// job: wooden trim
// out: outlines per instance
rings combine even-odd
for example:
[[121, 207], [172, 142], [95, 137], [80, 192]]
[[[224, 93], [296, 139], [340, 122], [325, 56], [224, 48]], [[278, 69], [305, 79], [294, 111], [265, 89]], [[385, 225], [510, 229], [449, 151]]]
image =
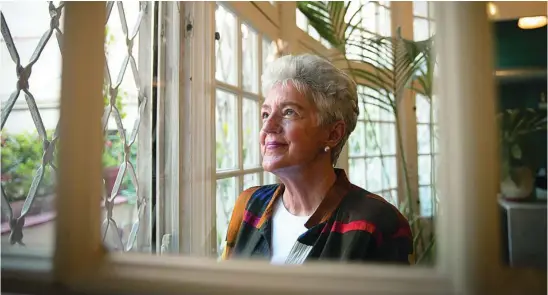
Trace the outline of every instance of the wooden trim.
[[60, 117], [60, 139], [59, 180], [57, 200], [57, 213], [55, 234], [54, 275], [59, 282], [68, 282], [97, 268], [104, 254], [100, 237], [100, 208], [98, 201], [103, 192], [101, 158], [103, 139], [101, 121], [103, 110], [102, 89], [105, 59], [104, 48], [104, 28], [106, 13], [105, 2], [65, 2], [65, 30], [63, 36], [63, 56]]

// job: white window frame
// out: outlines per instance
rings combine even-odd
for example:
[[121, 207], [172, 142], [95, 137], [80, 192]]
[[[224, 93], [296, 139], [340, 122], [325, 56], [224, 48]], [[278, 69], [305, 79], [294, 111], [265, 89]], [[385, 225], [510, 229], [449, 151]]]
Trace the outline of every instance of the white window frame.
[[[236, 162], [235, 168], [216, 169], [215, 175], [216, 181], [236, 178], [234, 195], [236, 199], [238, 193], [249, 187], [244, 187], [244, 177], [247, 175], [259, 174], [257, 181], [260, 186], [269, 183], [265, 178], [265, 172], [260, 163], [262, 160], [260, 155], [256, 155], [258, 161], [256, 167], [245, 167], [242, 153], [242, 149], [245, 143], [242, 133], [243, 129], [243, 103], [246, 98], [257, 103], [256, 123], [258, 127], [257, 132], [262, 126], [262, 121], [260, 117], [260, 108], [265, 98], [262, 92], [262, 84], [260, 80], [260, 76], [264, 70], [263, 59], [263, 38], [270, 39], [268, 35], [255, 28], [246, 18], [246, 16], [253, 15], [260, 15], [262, 12], [257, 6], [234, 2], [216, 2], [215, 8], [218, 4], [233, 15], [236, 21], [235, 28], [237, 30], [236, 39], [236, 69], [237, 77], [235, 85], [215, 79], [215, 73], [213, 73], [214, 86], [212, 92], [214, 97], [213, 100], [216, 101], [217, 90], [227, 93], [235, 98], [234, 111], [237, 119], [235, 126], [237, 135], [236, 138]], [[256, 93], [244, 89], [243, 80], [243, 71], [242, 40], [241, 25], [245, 25], [256, 35], [257, 41], [257, 73], [256, 81], [257, 89]], [[212, 256], [221, 255], [220, 251], [216, 251], [209, 254]], [[212, 118], [215, 120], [209, 126], [215, 126], [217, 118]], [[218, 233], [218, 229], [216, 228], [210, 232]], [[269, 7], [273, 7], [270, 3], [264, 2]], [[257, 140], [257, 152], [259, 152], [259, 144]], [[235, 9], [244, 15], [239, 15]], [[262, 27], [267, 27], [266, 26], [263, 21]], [[231, 3], [236, 3], [236, 5], [231, 5]], [[217, 217], [215, 212], [211, 212]], [[217, 197], [215, 201], [217, 206]]]
[[[298, 267], [275, 267], [256, 261], [232, 261], [221, 264], [206, 258], [153, 256], [133, 253], [107, 253], [103, 250], [99, 233], [100, 210], [95, 196], [100, 195], [102, 131], [99, 124], [102, 113], [101, 89], [103, 74], [102, 59], [105, 6], [103, 2], [67, 2], [61, 110], [62, 128], [59, 195], [55, 257], [51, 266], [38, 254], [2, 252], [2, 271], [4, 287], [12, 280], [26, 282], [8, 291], [21, 291], [40, 280], [50, 286], [54, 283], [74, 291], [103, 293], [176, 294], [183, 292], [197, 294], [257, 294], [417, 294], [509, 294], [544, 290], [546, 281], [545, 272], [523, 272], [500, 267], [500, 242], [497, 201], [497, 175], [491, 171], [498, 166], [495, 118], [495, 97], [490, 56], [491, 42], [482, 37], [490, 33], [484, 3], [476, 2], [456, 3], [437, 3], [440, 60], [447, 66], [440, 68], [439, 90], [443, 98], [440, 108], [442, 135], [452, 141], [441, 141], [442, 167], [452, 167], [440, 170], [444, 196], [439, 217], [438, 264], [432, 268], [312, 263]], [[194, 19], [193, 34], [183, 47], [198, 52], [214, 41], [211, 35], [197, 33], [211, 32], [211, 2], [183, 2], [179, 6]], [[177, 99], [189, 100], [211, 94], [207, 82], [212, 64], [206, 59], [190, 64], [189, 73], [193, 79], [181, 83], [190, 86]], [[213, 180], [212, 167], [206, 162], [200, 167], [182, 167], [183, 174], [188, 173], [195, 179], [180, 177], [180, 191], [203, 192]], [[203, 112], [195, 115], [212, 114], [211, 104], [199, 107], [191, 104], [191, 110]], [[213, 158], [202, 150], [187, 150], [197, 155], [204, 154], [196, 162]], [[179, 144], [193, 142], [179, 129]], [[87, 149], [70, 149], [75, 142], [87, 142]], [[167, 10], [176, 11], [177, 2], [167, 2]], [[214, 138], [208, 135], [198, 138], [204, 142], [213, 143]], [[188, 51], [183, 51], [184, 61], [188, 61]]]

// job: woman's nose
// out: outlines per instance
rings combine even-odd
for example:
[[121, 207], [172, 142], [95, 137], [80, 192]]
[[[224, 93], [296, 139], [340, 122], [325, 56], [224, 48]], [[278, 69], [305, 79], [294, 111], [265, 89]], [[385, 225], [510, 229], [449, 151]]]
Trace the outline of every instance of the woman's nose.
[[274, 115], [270, 115], [264, 122], [263, 124], [262, 131], [266, 133], [280, 133], [281, 129], [280, 119], [278, 116]]

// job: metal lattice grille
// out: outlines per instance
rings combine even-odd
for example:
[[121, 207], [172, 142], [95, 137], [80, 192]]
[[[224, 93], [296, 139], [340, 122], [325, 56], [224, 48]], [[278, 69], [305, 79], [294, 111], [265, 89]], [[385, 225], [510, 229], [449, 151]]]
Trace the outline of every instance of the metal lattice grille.
[[[150, 244], [137, 236], [148, 237], [145, 232], [149, 229], [146, 223], [146, 219], [150, 195], [147, 184], [143, 186], [137, 175], [144, 176], [148, 173], [139, 173], [135, 164], [131, 162], [132, 148], [137, 148], [137, 153], [149, 154], [149, 151], [141, 151], [142, 147], [137, 145], [139, 132], [150, 129], [147, 119], [144, 127], [142, 118], [147, 115], [150, 89], [151, 73], [147, 66], [143, 71], [139, 67], [139, 57], [150, 61], [149, 57], [153, 44], [136, 43], [142, 31], [146, 34], [151, 34], [148, 10], [152, 2], [140, 2], [137, 17], [129, 29], [124, 2], [107, 2], [107, 23], [111, 20], [119, 22], [121, 30], [120, 37], [125, 45], [125, 53], [120, 68], [109, 68], [109, 59], [116, 58], [108, 55], [105, 64], [105, 83], [104, 87], [105, 109], [102, 120], [103, 130], [108, 133], [109, 122], [113, 120], [116, 130], [115, 134], [122, 146], [117, 165], [119, 168], [112, 188], [105, 187], [102, 202], [105, 211], [101, 231], [104, 244], [111, 250], [129, 251], [137, 249], [142, 250]], [[49, 2], [48, 11], [50, 18], [49, 26], [39, 41], [28, 63], [24, 66], [8, 24], [4, 15], [4, 11], [0, 11], [1, 21], [1, 33], [11, 59], [15, 64], [15, 74], [17, 78], [15, 89], [7, 99], [2, 101], [1, 125], [3, 133], [6, 122], [16, 105], [22, 105], [18, 101], [23, 93], [42, 147], [42, 157], [33, 174], [33, 179], [19, 214], [11, 203], [11, 199], [3, 181], [1, 189], [2, 209], [8, 221], [10, 234], [9, 243], [24, 245], [23, 233], [25, 226], [25, 221], [30, 209], [36, 202], [37, 193], [46, 172], [51, 169], [52, 175], [56, 175], [55, 156], [55, 148], [59, 139], [57, 126], [52, 134], [48, 134], [44, 125], [42, 112], [31, 90], [29, 83], [33, 67], [40, 58], [47, 45], [56, 38], [60, 50], [62, 48], [63, 34], [60, 24], [64, 4]], [[136, 201], [131, 210], [138, 212], [132, 220], [126, 233], [116, 221], [115, 207], [119, 202], [119, 194], [127, 177], [135, 189], [131, 197]], [[124, 79], [131, 70], [135, 89], [131, 89], [137, 109], [131, 131], [126, 130], [123, 118], [123, 114], [120, 108], [120, 93], [128, 89], [122, 89]], [[150, 169], [150, 165], [144, 165], [138, 169]], [[126, 6], [138, 4], [125, 2]], [[111, 11], [117, 10], [117, 15]], [[112, 71], [118, 71], [114, 76]], [[36, 25], [30, 21], [30, 25]], [[146, 27], [143, 31], [143, 23]], [[135, 54], [138, 50], [141, 54]], [[141, 241], [138, 246], [137, 240]]]
[[25, 218], [34, 202], [39, 185], [40, 185], [46, 169], [52, 169], [56, 170], [53, 160], [53, 156], [58, 137], [58, 127], [50, 140], [49, 139], [33, 94], [31, 93], [29, 85], [29, 78], [31, 77], [33, 65], [35, 65], [47, 44], [51, 39], [54, 32], [60, 48], [62, 43], [62, 33], [59, 27], [59, 21], [61, 17], [63, 8], [63, 4], [56, 6], [51, 1], [48, 8], [51, 19], [49, 27], [42, 36], [28, 64], [23, 66], [11, 33], [3, 13], [4, 12], [0, 12], [1, 24], [1, 32], [12, 60], [15, 64], [16, 73], [18, 80], [14, 90], [7, 101], [2, 107], [1, 120], [1, 127], [4, 131], [4, 126], [16, 102], [23, 92], [36, 129], [43, 146], [43, 154], [41, 163], [35, 172], [33, 180], [22, 208], [20, 216], [16, 217], [9, 203], [3, 185], [1, 190], [2, 198], [2, 210], [6, 211], [9, 219], [10, 233], [10, 243], [13, 244], [17, 243], [23, 245], [23, 229], [25, 222]]
[[[141, 119], [145, 114], [145, 109], [148, 99], [141, 84], [140, 75], [135, 57], [133, 55], [134, 41], [139, 32], [140, 27], [143, 17], [147, 10], [148, 2], [141, 3], [139, 15], [131, 31], [129, 31], [123, 2], [107, 2], [107, 22], [113, 17], [112, 12], [115, 3], [117, 6], [119, 18], [124, 35], [127, 48], [127, 53], [125, 58], [115, 80], [114, 81], [108, 65], [108, 56], [105, 65], [105, 85], [108, 90], [108, 94], [109, 102], [105, 109], [102, 121], [104, 131], [106, 132], [109, 118], [114, 118], [119, 136], [122, 142], [124, 152], [118, 175], [109, 196], [106, 190], [103, 197], [104, 206], [106, 210], [106, 217], [103, 222], [101, 230], [104, 242], [112, 249], [120, 250], [124, 249], [128, 251], [132, 249], [135, 243], [140, 226], [140, 221], [145, 213], [147, 206], [147, 196], [139, 190], [139, 182], [137, 181], [136, 168], [130, 161], [130, 153], [131, 147], [135, 144], [140, 126]], [[119, 229], [113, 217], [113, 208], [123, 180], [126, 174], [129, 174], [131, 181], [135, 187], [137, 199], [138, 217], [133, 224], [125, 246]], [[128, 67], [131, 67], [138, 94], [138, 99], [139, 113], [128, 136], [122, 122], [121, 114], [116, 104], [118, 93]]]

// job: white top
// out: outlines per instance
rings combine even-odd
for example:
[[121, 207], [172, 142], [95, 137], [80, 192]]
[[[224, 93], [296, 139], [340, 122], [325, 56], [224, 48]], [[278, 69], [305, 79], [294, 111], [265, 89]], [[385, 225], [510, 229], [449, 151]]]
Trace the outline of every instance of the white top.
[[291, 214], [286, 208], [283, 203], [283, 198], [280, 198], [275, 205], [272, 221], [272, 254], [271, 263], [276, 264], [284, 264], [293, 246], [300, 235], [307, 231], [305, 224], [310, 217], [311, 216], [296, 216]]

